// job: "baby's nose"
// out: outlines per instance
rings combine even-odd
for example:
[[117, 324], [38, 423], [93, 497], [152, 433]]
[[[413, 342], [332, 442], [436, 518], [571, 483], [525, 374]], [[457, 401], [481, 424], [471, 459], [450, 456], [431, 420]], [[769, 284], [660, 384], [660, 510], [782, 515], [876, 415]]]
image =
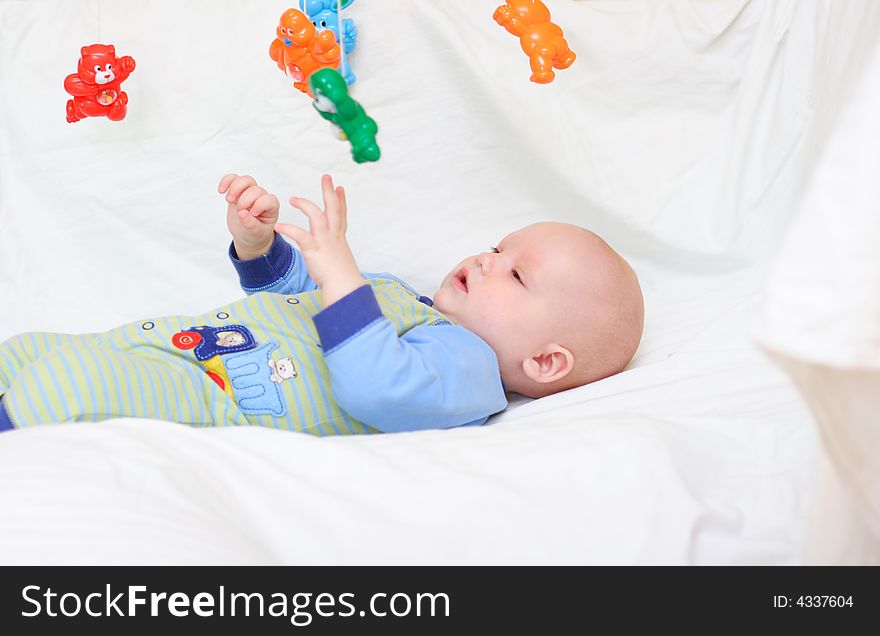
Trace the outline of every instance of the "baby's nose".
[[481, 253], [477, 258], [477, 262], [481, 269], [484, 274], [490, 272], [492, 268], [494, 253]]

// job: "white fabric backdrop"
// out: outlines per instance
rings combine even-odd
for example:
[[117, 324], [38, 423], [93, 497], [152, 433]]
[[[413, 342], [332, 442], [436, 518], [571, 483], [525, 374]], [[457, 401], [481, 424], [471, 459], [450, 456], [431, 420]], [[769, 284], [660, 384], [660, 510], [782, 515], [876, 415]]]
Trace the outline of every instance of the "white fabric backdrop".
[[[320, 440], [266, 430], [194, 430], [168, 423], [127, 420], [20, 431], [0, 436], [0, 563], [799, 563], [804, 543], [815, 439], [811, 415], [784, 375], [764, 357], [748, 335], [771, 258], [844, 94], [861, 66], [879, 12], [872, 2], [559, 0], [548, 4], [579, 59], [549, 86], [534, 86], [518, 42], [492, 21], [490, 0], [358, 0], [347, 14], [360, 28], [354, 95], [378, 122], [382, 161], [360, 166], [267, 57], [283, 1], [0, 1], [0, 338], [25, 330], [97, 331], [146, 316], [200, 312], [241, 296], [224, 251], [228, 242], [216, 181], [227, 170], [253, 174], [283, 200], [293, 194], [317, 197], [319, 175], [328, 170], [350, 192], [350, 238], [363, 270], [396, 272], [428, 294], [460, 256], [485, 249], [514, 228], [547, 218], [579, 223], [597, 231], [630, 260], [640, 274], [648, 306], [645, 338], [631, 369], [613, 378], [543, 400], [520, 400], [482, 429]], [[126, 120], [65, 123], [63, 77], [74, 70], [80, 46], [100, 40], [136, 57], [137, 69], [124, 86], [131, 98]]]
[[811, 563], [880, 564], [880, 350], [880, 252], [877, 247], [880, 228], [880, 146], [875, 142], [880, 136], [880, 28], [875, 28], [873, 53], [847, 99], [804, 194], [797, 217], [791, 225], [773, 266], [757, 335], [799, 386], [819, 423], [824, 454], [817, 479], [807, 557]]

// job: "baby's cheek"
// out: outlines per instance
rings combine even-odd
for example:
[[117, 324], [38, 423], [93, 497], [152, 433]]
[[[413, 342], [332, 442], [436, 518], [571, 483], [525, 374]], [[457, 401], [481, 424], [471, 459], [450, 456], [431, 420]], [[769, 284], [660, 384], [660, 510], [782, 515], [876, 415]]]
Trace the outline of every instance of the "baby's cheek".
[[514, 296], [503, 291], [505, 290], [491, 289], [486, 292], [481, 299], [480, 306], [481, 313], [488, 316], [497, 315], [508, 315], [516, 312], [519, 304]]
[[501, 302], [493, 302], [480, 305], [476, 311], [472, 312], [470, 319], [473, 324], [478, 325], [479, 330], [487, 333], [502, 334], [508, 332], [515, 322], [515, 311], [509, 306]]

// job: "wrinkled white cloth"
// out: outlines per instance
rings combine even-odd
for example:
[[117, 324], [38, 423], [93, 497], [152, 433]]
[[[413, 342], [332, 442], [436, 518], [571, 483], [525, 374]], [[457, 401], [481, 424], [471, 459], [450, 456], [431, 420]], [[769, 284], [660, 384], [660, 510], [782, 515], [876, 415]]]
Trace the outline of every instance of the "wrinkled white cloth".
[[[877, 17], [873, 2], [558, 0], [550, 8], [579, 59], [547, 86], [532, 85], [528, 61], [515, 38], [494, 23], [492, 0], [395, 0], [354, 3], [347, 13], [359, 26], [353, 95], [378, 123], [382, 160], [357, 166], [343, 143], [269, 59], [268, 50], [278, 17], [290, 2], [131, 0], [0, 3], [0, 338], [25, 330], [98, 331], [146, 316], [199, 313], [241, 295], [226, 256], [225, 206], [214, 189], [224, 172], [250, 173], [284, 202], [291, 195], [319, 198], [319, 174], [331, 172], [349, 195], [349, 237], [362, 270], [395, 272], [429, 295], [451, 266], [527, 223], [551, 218], [591, 227], [630, 260], [640, 275], [648, 306], [645, 338], [630, 369], [610, 379], [537, 401], [519, 400], [481, 429], [324, 440], [266, 430], [195, 430], [167, 423], [131, 420], [15, 432], [0, 436], [0, 563], [641, 563], [792, 564], [802, 562], [816, 436], [809, 410], [786, 377], [754, 344], [747, 325], [760, 305], [768, 269], [826, 128], [816, 109], [832, 109], [867, 46], [860, 30]], [[115, 44], [118, 55], [133, 55], [138, 67], [123, 86], [130, 97], [126, 120], [65, 122], [63, 78], [75, 70], [80, 46], [99, 41]], [[284, 221], [301, 220], [285, 204]]]
[[[880, 564], [880, 252], [877, 245], [880, 234], [880, 94], [880, 45], [875, 44], [856, 84], [848, 89], [817, 167], [808, 180], [801, 205], [772, 268], [757, 335], [792, 378], [812, 410], [819, 428], [823, 452], [816, 479], [810, 536], [806, 549], [808, 562], [824, 564]], [[880, 42], [880, 24], [867, 22], [863, 31], [874, 34], [874, 43]]]

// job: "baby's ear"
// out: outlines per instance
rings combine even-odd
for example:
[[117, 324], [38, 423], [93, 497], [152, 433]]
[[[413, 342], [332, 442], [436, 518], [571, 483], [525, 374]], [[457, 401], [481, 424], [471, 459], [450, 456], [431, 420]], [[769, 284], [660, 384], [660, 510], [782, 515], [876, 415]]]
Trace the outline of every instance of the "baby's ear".
[[560, 345], [553, 343], [544, 346], [539, 353], [523, 360], [522, 367], [526, 376], [536, 383], [544, 384], [560, 380], [567, 376], [574, 368], [574, 355], [570, 350]]

